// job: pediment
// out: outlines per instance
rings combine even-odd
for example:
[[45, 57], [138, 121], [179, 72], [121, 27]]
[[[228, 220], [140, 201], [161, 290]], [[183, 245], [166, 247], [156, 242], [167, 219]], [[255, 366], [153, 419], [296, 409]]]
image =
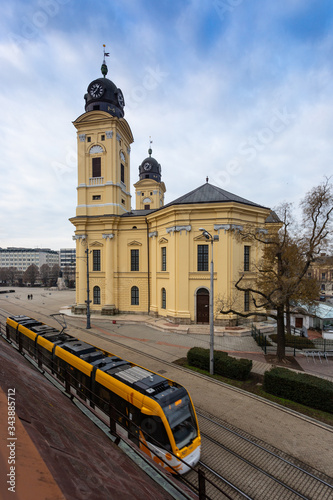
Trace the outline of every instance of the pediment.
[[139, 187], [154, 186], [158, 186], [160, 183], [154, 179], [148, 178], [146, 179], [142, 179], [138, 181], [134, 184], [135, 187]]
[[127, 244], [129, 245], [127, 246], [142, 246], [142, 243], [139, 242], [135, 240], [133, 240]]
[[98, 121], [102, 118], [112, 119], [116, 120], [117, 119], [105, 111], [97, 110], [93, 110], [95, 111], [86, 112], [79, 116], [73, 123], [74, 125], [76, 124], [89, 123]]
[[[95, 123], [102, 124], [104, 120], [108, 120], [108, 122], [115, 122], [118, 132], [126, 137], [130, 144], [134, 142], [134, 139], [129, 125], [124, 118], [117, 118], [111, 115], [105, 111], [97, 110], [86, 112], [81, 115], [73, 122], [74, 126], [78, 129], [82, 129], [86, 125]], [[110, 125], [104, 125], [109, 126]]]
[[92, 242], [89, 246], [92, 247], [103, 247], [103, 244], [97, 241]]
[[202, 234], [201, 234], [193, 239], [195, 240], [193, 241], [204, 241], [208, 242], [207, 241], [206, 237]]
[[167, 239], [164, 237], [163, 237], [159, 240], [159, 244], [163, 244], [168, 243], [168, 239]]

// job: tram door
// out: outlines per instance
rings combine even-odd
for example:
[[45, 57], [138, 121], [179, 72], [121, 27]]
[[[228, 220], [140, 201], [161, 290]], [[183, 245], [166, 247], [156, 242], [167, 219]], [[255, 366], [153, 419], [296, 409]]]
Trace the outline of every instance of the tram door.
[[197, 323], [209, 323], [209, 292], [207, 289], [201, 288], [197, 291], [196, 299], [197, 313]]

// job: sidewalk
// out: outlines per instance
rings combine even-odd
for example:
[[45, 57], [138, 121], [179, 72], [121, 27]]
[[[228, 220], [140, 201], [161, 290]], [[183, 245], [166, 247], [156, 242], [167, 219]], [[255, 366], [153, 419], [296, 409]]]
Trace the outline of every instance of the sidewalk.
[[[253, 364], [252, 371], [254, 373], [262, 375], [271, 369], [273, 365], [267, 362], [262, 348], [257, 345], [251, 336], [251, 325], [236, 327], [228, 327], [214, 326], [214, 336], [215, 348], [229, 352], [229, 355], [239, 358], [244, 357], [251, 359]], [[91, 314], [91, 320], [97, 323], [100, 321], [108, 321], [112, 324], [120, 325], [131, 324], [145, 325], [161, 332], [177, 334], [190, 338], [204, 339], [205, 344], [209, 343], [210, 333], [210, 329], [209, 325], [194, 325], [176, 324], [169, 321], [165, 318], [157, 318], [142, 314], [138, 315], [134, 314], [121, 314], [113, 316], [103, 316]], [[302, 370], [293, 370], [295, 371], [304, 372], [333, 382], [333, 359], [325, 360], [314, 360], [305, 356], [297, 352], [296, 359]], [[267, 333], [274, 330], [274, 326], [269, 322], [258, 322], [253, 324], [260, 330]], [[86, 316], [72, 315], [70, 308], [64, 308], [60, 312], [65, 314], [74, 318], [86, 318]], [[285, 367], [289, 369], [294, 369], [286, 365]], [[193, 346], [189, 344], [189, 348]]]
[[[210, 344], [209, 325], [185, 325], [172, 323], [165, 318], [152, 317], [145, 314], [123, 314], [112, 316], [104, 316], [92, 314], [91, 321], [97, 325], [114, 326], [125, 325], [139, 325], [140, 335], [145, 337], [151, 343], [170, 346], [169, 358], [167, 360], [171, 361], [187, 354], [186, 349], [196, 346], [208, 348]], [[48, 314], [61, 312], [71, 318], [85, 321], [86, 316], [72, 315], [70, 304], [75, 303], [75, 290], [56, 291], [39, 288], [18, 288], [14, 293], [0, 296], [0, 305], [16, 314], [26, 314], [34, 316], [34, 311], [39, 311]], [[267, 362], [263, 350], [255, 342], [251, 335], [251, 325], [232, 327], [227, 328], [218, 326], [214, 327], [214, 345], [215, 349], [227, 351], [231, 356], [250, 358], [253, 362], [253, 373], [263, 374], [273, 366]], [[304, 372], [333, 381], [333, 359], [325, 360], [313, 360], [297, 353], [296, 360]], [[257, 328], [264, 332], [273, 329], [273, 323], [255, 323]], [[26, 299], [28, 292], [33, 294], [33, 300]], [[135, 331], [131, 331], [131, 336], [135, 339]]]

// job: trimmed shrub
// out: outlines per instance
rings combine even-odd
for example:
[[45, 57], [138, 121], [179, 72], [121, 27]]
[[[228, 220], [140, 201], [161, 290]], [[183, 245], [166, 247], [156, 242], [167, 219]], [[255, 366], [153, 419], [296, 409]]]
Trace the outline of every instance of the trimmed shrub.
[[[229, 357], [227, 352], [219, 351], [214, 351], [214, 373], [225, 377], [240, 380], [246, 380], [249, 376], [252, 366], [252, 360], [242, 359], [239, 360]], [[203, 370], [209, 371], [210, 366], [210, 349], [195, 347], [189, 350], [187, 354], [187, 360], [190, 366], [194, 366]]]
[[263, 387], [266, 392], [310, 407], [331, 413], [333, 413], [333, 383], [329, 381], [310, 375], [296, 372], [283, 368], [274, 368], [264, 374], [264, 383]]
[[[309, 338], [285, 334], [285, 343], [286, 347], [290, 347], [298, 349], [311, 349], [315, 348], [315, 346], [311, 340]], [[277, 343], [277, 334], [272, 334], [268, 337], [274, 342]]]
[[209, 370], [209, 350], [204, 348], [194, 347], [189, 350], [187, 354], [187, 360], [189, 364], [190, 365], [205, 370]]

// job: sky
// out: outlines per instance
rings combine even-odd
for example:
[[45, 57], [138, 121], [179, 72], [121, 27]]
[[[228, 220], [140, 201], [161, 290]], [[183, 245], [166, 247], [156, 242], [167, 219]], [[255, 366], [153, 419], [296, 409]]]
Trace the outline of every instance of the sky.
[[329, 0], [114, 0], [16, 0], [3, 3], [0, 21], [0, 175], [0, 247], [74, 248], [74, 227], [68, 220], [75, 215], [77, 196], [77, 174], [76, 131], [72, 122], [84, 112], [84, 96], [91, 81], [100, 77], [104, 43], [107, 51], [108, 78], [121, 88], [125, 99], [125, 115], [134, 136], [131, 152], [131, 189], [133, 206], [135, 201], [133, 184], [138, 180], [138, 167], [146, 156], [151, 136], [153, 155], [162, 166], [162, 178], [167, 188], [165, 204], [205, 183], [208, 175], [210, 183], [260, 205], [273, 208], [285, 201], [297, 206], [308, 191], [333, 173], [333, 2]]

